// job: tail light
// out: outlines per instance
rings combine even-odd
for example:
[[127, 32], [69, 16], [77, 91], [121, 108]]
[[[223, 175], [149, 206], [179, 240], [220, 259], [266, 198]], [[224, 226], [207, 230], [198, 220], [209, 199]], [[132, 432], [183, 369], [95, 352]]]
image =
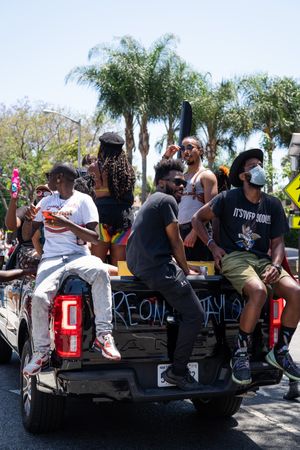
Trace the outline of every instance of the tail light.
[[279, 330], [281, 323], [281, 315], [284, 308], [284, 300], [283, 298], [279, 298], [277, 299], [271, 299], [270, 302], [270, 322], [269, 343], [269, 347], [271, 348], [277, 343], [278, 339]]
[[56, 352], [61, 358], [78, 358], [81, 356], [82, 348], [82, 297], [77, 295], [60, 295], [55, 298], [54, 307], [54, 336]]

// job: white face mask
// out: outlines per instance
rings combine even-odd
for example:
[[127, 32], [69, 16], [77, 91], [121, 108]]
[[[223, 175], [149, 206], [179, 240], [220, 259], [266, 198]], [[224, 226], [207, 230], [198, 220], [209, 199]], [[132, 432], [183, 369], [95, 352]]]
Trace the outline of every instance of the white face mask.
[[250, 183], [256, 186], [258, 186], [262, 187], [265, 185], [266, 181], [266, 175], [264, 169], [259, 165], [249, 171], [249, 172], [251, 175]]

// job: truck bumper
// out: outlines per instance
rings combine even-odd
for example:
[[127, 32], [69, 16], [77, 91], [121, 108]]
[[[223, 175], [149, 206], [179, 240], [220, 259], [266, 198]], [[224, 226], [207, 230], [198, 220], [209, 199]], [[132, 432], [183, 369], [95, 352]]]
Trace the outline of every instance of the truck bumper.
[[163, 387], [141, 388], [135, 373], [134, 369], [102, 370], [93, 370], [58, 372], [54, 371], [41, 372], [38, 377], [37, 388], [41, 391], [58, 395], [71, 396], [92, 396], [104, 401], [111, 400], [142, 402], [165, 401], [178, 400], [195, 397], [210, 398], [215, 396], [236, 395], [240, 395], [248, 391], [256, 391], [261, 386], [276, 384], [280, 381], [282, 375], [280, 371], [270, 366], [266, 363], [255, 363], [251, 365], [253, 381], [249, 386], [240, 386], [234, 383], [231, 379], [231, 373], [229, 368], [223, 375], [222, 380], [217, 380], [213, 385], [207, 384], [199, 384], [199, 390], [195, 391], [183, 391], [175, 387]]

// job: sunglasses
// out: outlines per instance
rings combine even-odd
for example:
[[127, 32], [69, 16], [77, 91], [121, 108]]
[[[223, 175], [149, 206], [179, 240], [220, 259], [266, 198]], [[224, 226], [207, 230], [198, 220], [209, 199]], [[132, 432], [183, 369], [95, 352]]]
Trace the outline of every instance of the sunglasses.
[[195, 147], [197, 146], [190, 144], [185, 145], [187, 146], [182, 145], [180, 146], [180, 150], [183, 151], [188, 150], [190, 151]]
[[181, 178], [165, 178], [164, 180], [172, 182], [177, 186], [181, 186], [186, 187], [187, 183], [187, 181]]
[[51, 195], [51, 192], [48, 191], [38, 190], [36, 192], [37, 197], [47, 197]]

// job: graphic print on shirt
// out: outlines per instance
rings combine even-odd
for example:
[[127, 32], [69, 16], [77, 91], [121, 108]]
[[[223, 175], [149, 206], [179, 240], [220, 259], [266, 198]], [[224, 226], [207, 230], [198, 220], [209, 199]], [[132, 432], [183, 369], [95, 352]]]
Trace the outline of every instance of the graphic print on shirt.
[[[247, 223], [242, 225], [242, 233], [238, 233], [238, 237], [240, 238], [236, 243], [238, 246], [248, 251], [248, 250], [252, 249], [254, 245], [256, 240], [261, 238], [261, 236], [253, 231], [251, 222], [250, 224], [248, 224]], [[254, 229], [255, 227], [255, 222], [254, 224]]]

